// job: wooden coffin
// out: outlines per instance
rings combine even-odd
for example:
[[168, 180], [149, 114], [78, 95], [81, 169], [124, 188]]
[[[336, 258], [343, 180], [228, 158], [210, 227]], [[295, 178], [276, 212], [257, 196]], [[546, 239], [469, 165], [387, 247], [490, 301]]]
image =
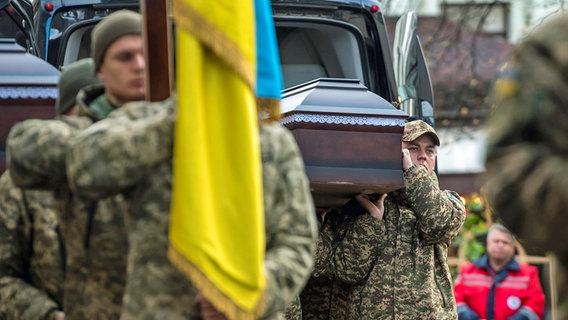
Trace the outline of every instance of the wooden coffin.
[[12, 39], [0, 39], [0, 173], [6, 169], [6, 139], [12, 126], [17, 122], [31, 118], [51, 119], [55, 116], [54, 104], [58, 94], [57, 85], [60, 73], [55, 67], [35, 56], [28, 53]]
[[371, 92], [357, 80], [347, 79], [326, 79], [322, 78], [285, 90], [281, 104], [282, 124], [293, 132], [303, 157], [312, 193], [316, 206], [321, 208], [341, 206], [353, 196], [359, 193], [385, 193], [403, 187], [403, 174], [401, 164], [401, 142], [404, 125], [408, 115], [381, 97]]

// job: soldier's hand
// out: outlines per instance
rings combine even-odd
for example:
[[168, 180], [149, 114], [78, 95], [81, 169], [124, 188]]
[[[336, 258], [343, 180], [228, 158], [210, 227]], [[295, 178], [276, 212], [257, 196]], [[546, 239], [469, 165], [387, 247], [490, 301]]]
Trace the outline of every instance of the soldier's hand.
[[376, 201], [372, 201], [369, 195], [365, 194], [360, 194], [355, 197], [359, 204], [373, 217], [379, 220], [383, 219], [384, 209], [384, 200], [387, 195], [386, 193], [381, 195]]
[[54, 319], [57, 320], [65, 320], [65, 313], [62, 311], [57, 311], [56, 310]]
[[412, 161], [409, 150], [407, 148], [403, 148], [402, 151], [402, 167], [403, 171], [405, 171], [412, 166]]
[[322, 224], [326, 221], [325, 220], [326, 215], [332, 210], [329, 208], [318, 208], [317, 207], [316, 212], [319, 218], [319, 220]]
[[203, 295], [199, 294], [197, 298], [197, 302], [199, 305], [202, 319], [207, 320], [227, 320], [226, 316], [215, 308], [208, 300], [203, 297]]

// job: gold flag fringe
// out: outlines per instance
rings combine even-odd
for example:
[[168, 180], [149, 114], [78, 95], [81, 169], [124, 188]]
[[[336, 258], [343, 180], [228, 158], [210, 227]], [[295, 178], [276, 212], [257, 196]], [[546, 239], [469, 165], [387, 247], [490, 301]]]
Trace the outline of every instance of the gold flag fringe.
[[217, 286], [213, 283], [190, 261], [183, 256], [180, 252], [170, 245], [168, 248], [168, 257], [171, 262], [175, 266], [187, 277], [193, 282], [201, 293], [216, 309], [224, 314], [229, 320], [254, 320], [260, 318], [265, 308], [265, 292], [262, 293], [255, 309], [250, 311], [245, 310], [239, 306], [230, 298], [217, 288]]
[[280, 105], [280, 100], [276, 99], [259, 97], [256, 97], [257, 112], [260, 121], [267, 122], [273, 122], [281, 120]]

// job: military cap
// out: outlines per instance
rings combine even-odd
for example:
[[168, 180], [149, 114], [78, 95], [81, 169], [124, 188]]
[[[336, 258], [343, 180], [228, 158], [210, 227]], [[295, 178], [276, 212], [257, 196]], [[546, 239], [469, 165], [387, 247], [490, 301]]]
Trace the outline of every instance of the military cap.
[[425, 122], [421, 120], [415, 120], [406, 123], [404, 129], [402, 140], [406, 142], [411, 142], [415, 140], [424, 134], [430, 135], [433, 139], [436, 145], [439, 146], [440, 142], [439, 138], [435, 130], [429, 125]]
[[102, 64], [107, 49], [117, 40], [121, 37], [127, 35], [131, 35], [142, 34], [142, 18], [140, 14], [126, 9], [115, 12], [106, 17], [94, 27], [92, 33], [91, 54], [94, 60], [94, 71], [97, 72]]
[[58, 82], [58, 87], [59, 93], [55, 105], [55, 110], [57, 115], [62, 115], [66, 113], [75, 105], [78, 92], [83, 88], [95, 84], [100, 83], [100, 80], [94, 75], [93, 59], [89, 58], [84, 58], [66, 66], [64, 66]]

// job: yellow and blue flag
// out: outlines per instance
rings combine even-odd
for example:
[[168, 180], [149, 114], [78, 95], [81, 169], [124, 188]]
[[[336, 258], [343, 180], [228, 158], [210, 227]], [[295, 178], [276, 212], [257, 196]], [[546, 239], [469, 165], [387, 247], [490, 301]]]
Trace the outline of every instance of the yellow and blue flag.
[[262, 312], [265, 281], [263, 262], [265, 250], [265, 235], [261, 165], [258, 129], [259, 101], [266, 101], [270, 113], [276, 113], [282, 84], [274, 27], [268, 0], [173, 0], [173, 15], [177, 27], [176, 52], [176, 86], [178, 105], [174, 144], [174, 173], [170, 228], [170, 247], [168, 253], [170, 259], [197, 287], [207, 300], [231, 319], [255, 319]]

